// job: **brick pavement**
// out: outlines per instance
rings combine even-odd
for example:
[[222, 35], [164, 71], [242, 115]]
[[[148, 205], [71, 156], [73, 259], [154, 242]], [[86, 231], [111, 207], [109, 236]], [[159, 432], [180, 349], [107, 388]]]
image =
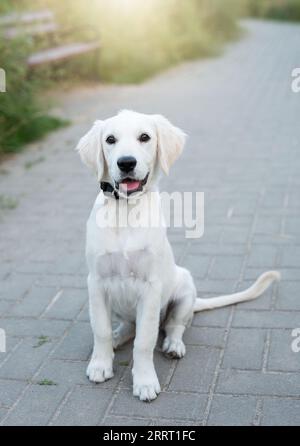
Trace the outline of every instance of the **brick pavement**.
[[[7, 354], [0, 353], [0, 425], [188, 425], [239, 425], [300, 424], [300, 355], [291, 351], [292, 329], [300, 326], [300, 182], [299, 127], [300, 95], [291, 92], [291, 70], [299, 65], [299, 25], [248, 21], [243, 24], [247, 32], [241, 40], [229, 46], [221, 58], [191, 62], [171, 70], [139, 86], [102, 86], [86, 87], [64, 97], [60, 112], [73, 120], [73, 125], [51, 135], [0, 167], [0, 195], [8, 200], [0, 209], [0, 325], [7, 333]], [[90, 384], [84, 374], [92, 348], [92, 336], [88, 320], [84, 240], [85, 222], [98, 188], [73, 151], [77, 141], [94, 119], [111, 116], [120, 108], [163, 113], [190, 135], [185, 153], [161, 187], [166, 190], [205, 191], [205, 235], [198, 241], [185, 240], [181, 231], [170, 230], [170, 237], [178, 262], [192, 269], [200, 296], [206, 297], [243, 288], [267, 268], [281, 269], [283, 279], [256, 301], [196, 315], [192, 326], [186, 333], [187, 354], [181, 361], [165, 359], [157, 348], [155, 361], [163, 391], [157, 400], [150, 404], [141, 403], [131, 395], [131, 345], [124, 346], [115, 356], [115, 378], [101, 385]]]

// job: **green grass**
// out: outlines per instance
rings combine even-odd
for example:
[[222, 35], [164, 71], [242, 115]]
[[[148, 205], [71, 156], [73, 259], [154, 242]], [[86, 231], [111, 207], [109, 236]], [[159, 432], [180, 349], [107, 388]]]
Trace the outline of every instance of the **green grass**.
[[41, 163], [41, 162], [45, 161], [46, 158], [43, 156], [40, 157], [36, 159], [31, 161], [27, 161], [24, 165], [25, 169], [30, 169], [36, 165]]
[[1, 67], [6, 71], [6, 92], [0, 94], [0, 156], [11, 153], [18, 152], [25, 144], [39, 139], [48, 132], [63, 126], [68, 122], [56, 117], [48, 116], [47, 111], [47, 105], [43, 100], [43, 94], [46, 80], [32, 77], [30, 78], [26, 64], [26, 58], [29, 53], [34, 50], [33, 43], [29, 38], [24, 36], [8, 41], [2, 38], [0, 28], [0, 41]]
[[0, 195], [0, 210], [11, 210], [15, 209], [18, 205], [18, 199], [4, 195]]
[[24, 121], [22, 116], [16, 116], [17, 121], [13, 122], [12, 123], [8, 117], [4, 123], [3, 114], [0, 120], [0, 130], [2, 120], [2, 133], [0, 137], [0, 155], [3, 154], [16, 153], [26, 144], [40, 139], [49, 132], [65, 126], [69, 124], [69, 121], [54, 117], [45, 115], [39, 116], [32, 116], [28, 115]]
[[277, 20], [296, 21], [300, 21], [300, 0], [248, 0], [248, 10], [250, 15], [257, 17]]
[[45, 379], [38, 381], [37, 384], [43, 386], [54, 386], [58, 384], [54, 382], [54, 381], [46, 379]]
[[47, 343], [51, 341], [49, 337], [47, 336], [42, 335], [38, 337], [38, 341], [37, 344], [32, 347], [34, 348], [38, 348], [45, 344], [46, 343]]
[[129, 361], [123, 360], [124, 361], [119, 361], [119, 365], [125, 367], [129, 365], [131, 363]]

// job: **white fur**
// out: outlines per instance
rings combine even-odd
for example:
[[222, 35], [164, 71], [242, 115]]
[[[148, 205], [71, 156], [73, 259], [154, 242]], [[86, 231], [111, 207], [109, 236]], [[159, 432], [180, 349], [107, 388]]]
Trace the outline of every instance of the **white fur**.
[[[237, 303], [257, 297], [275, 280], [279, 279], [279, 273], [272, 271], [263, 274], [248, 290], [231, 295], [210, 299], [197, 299], [195, 286], [189, 271], [175, 264], [172, 250], [163, 226], [156, 228], [108, 227], [100, 229], [95, 220], [104, 210], [104, 196], [102, 191], [96, 200], [87, 223], [86, 255], [89, 270], [88, 285], [91, 323], [94, 335], [94, 347], [92, 357], [87, 369], [87, 375], [92, 382], [103, 382], [113, 376], [113, 349], [135, 336], [133, 356], [133, 394], [142, 400], [149, 401], [155, 399], [160, 391], [160, 386], [153, 363], [153, 351], [156, 344], [160, 324], [162, 323], [166, 334], [162, 349], [168, 356], [180, 358], [185, 355], [185, 347], [182, 338], [186, 326], [191, 322], [194, 312]], [[99, 180], [114, 182], [120, 180], [120, 172], [117, 165], [117, 159], [121, 156], [129, 155], [137, 158], [136, 177], [142, 180], [149, 172], [149, 179], [138, 199], [142, 202], [152, 192], [158, 205], [160, 199], [157, 187], [158, 172], [161, 168], [166, 173], [182, 151], [185, 139], [184, 133], [160, 115], [146, 115], [129, 111], [123, 111], [116, 116], [105, 121], [96, 121], [93, 127], [80, 141], [77, 148], [84, 163], [95, 171]], [[106, 144], [106, 137], [111, 134], [115, 135], [118, 141], [113, 147]], [[146, 144], [138, 141], [139, 134], [147, 132], [151, 138]], [[105, 212], [112, 212], [116, 204], [115, 199], [110, 197]], [[111, 322], [112, 318], [120, 320], [117, 328], [113, 333]], [[126, 200], [121, 197], [117, 206], [124, 207]], [[129, 210], [134, 206], [134, 201], [128, 198]]]

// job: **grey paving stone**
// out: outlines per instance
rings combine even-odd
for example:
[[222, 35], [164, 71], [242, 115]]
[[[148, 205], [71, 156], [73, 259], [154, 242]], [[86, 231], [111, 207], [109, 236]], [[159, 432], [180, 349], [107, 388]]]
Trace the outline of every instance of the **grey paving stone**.
[[88, 295], [86, 290], [72, 289], [63, 289], [58, 292], [57, 299], [47, 310], [45, 315], [43, 316], [48, 318], [67, 319], [73, 320], [78, 314], [87, 300], [88, 299]]
[[225, 333], [224, 329], [209, 327], [205, 327], [191, 326], [185, 331], [184, 336], [184, 341], [186, 345], [198, 345], [203, 346], [222, 347], [224, 343], [224, 337]]
[[149, 419], [143, 419], [126, 417], [116, 416], [108, 416], [101, 425], [106, 426], [149, 426], [151, 422]]
[[299, 281], [300, 279], [300, 268], [288, 268], [280, 267], [281, 277], [282, 275], [282, 280], [291, 281]]
[[[89, 381], [86, 375], [86, 369], [88, 365], [88, 361], [59, 359], [50, 358], [44, 365], [35, 379], [37, 381], [45, 379], [51, 380], [51, 381], [65, 385], [73, 386], [74, 384], [96, 386], [95, 384]], [[101, 387], [108, 388], [115, 388], [125, 371], [125, 369], [130, 363], [132, 354], [128, 350], [122, 349], [122, 350], [115, 352], [114, 365], [114, 377], [104, 383], [101, 383]]]
[[272, 312], [265, 310], [258, 311], [252, 310], [242, 311], [244, 310], [236, 310], [233, 320], [233, 327], [242, 327], [273, 328], [293, 328], [298, 327], [299, 323], [299, 316], [297, 313], [289, 311], [272, 311]]
[[262, 205], [263, 208], [268, 209], [276, 208], [280, 208], [283, 206], [285, 195], [285, 191], [283, 190], [277, 190], [276, 193], [266, 193], [263, 200]]
[[86, 375], [87, 362], [83, 361], [73, 361], [59, 360], [50, 358], [41, 369], [35, 379], [35, 382], [37, 382], [45, 379], [53, 382], [57, 384], [61, 384], [72, 387], [75, 384], [87, 385], [91, 384]]
[[240, 329], [232, 328], [229, 334], [226, 348], [222, 364], [223, 368], [232, 368], [253, 370], [262, 368], [263, 360], [264, 346], [266, 338], [266, 331], [259, 329]]
[[56, 274], [58, 275], [52, 274], [47, 274], [38, 277], [36, 281], [36, 286], [47, 287], [52, 287], [58, 290], [62, 288], [74, 288], [85, 289], [87, 288], [86, 281], [86, 276], [79, 276], [78, 274], [72, 275], [74, 274], [62, 274], [64, 275]]
[[45, 274], [49, 271], [51, 264], [50, 262], [46, 262], [28, 261], [24, 262], [23, 258], [17, 266], [16, 264], [16, 272], [20, 273], [42, 275], [40, 274]]
[[89, 306], [87, 301], [86, 303], [80, 312], [77, 317], [77, 320], [82, 321], [88, 322], [89, 320]]
[[261, 234], [278, 234], [280, 233], [282, 216], [272, 215], [273, 214], [269, 215], [259, 215], [257, 219], [255, 224], [254, 233]]
[[[292, 343], [295, 339], [295, 337], [292, 337], [292, 328], [287, 330], [272, 330], [271, 337], [269, 356], [267, 366], [268, 370], [277, 371], [289, 371], [300, 372], [300, 353], [294, 352], [292, 349]], [[299, 324], [300, 327], [300, 321]]]
[[286, 219], [285, 224], [285, 232], [288, 234], [295, 234], [300, 235], [300, 217], [298, 216], [290, 216]]
[[203, 243], [201, 239], [199, 243], [195, 243], [188, 247], [188, 253], [194, 255], [208, 256], [231, 255], [241, 255], [245, 254], [247, 249], [245, 244], [232, 244], [224, 243], [220, 244], [216, 243]]
[[29, 260], [38, 263], [49, 263], [53, 262], [57, 259], [59, 255], [63, 255], [66, 251], [68, 249], [69, 243], [60, 243], [60, 245], [59, 246], [51, 244], [47, 243], [45, 246], [45, 240], [44, 243], [36, 252], [31, 253], [30, 258]]
[[13, 336], [21, 336], [19, 337], [28, 336], [39, 336], [43, 335], [48, 336], [52, 338], [61, 336], [69, 325], [69, 322], [65, 321], [52, 320], [29, 318], [0, 318], [0, 327], [5, 329], [6, 333], [8, 337]]
[[15, 304], [10, 310], [9, 315], [13, 317], [38, 317], [43, 311], [47, 306], [56, 293], [50, 288], [46, 288], [32, 287], [28, 293], [24, 296], [22, 300]]
[[75, 255], [71, 254], [67, 255], [65, 253], [64, 257], [64, 261], [62, 262], [61, 258], [56, 258], [54, 262], [50, 263], [48, 267], [45, 272], [49, 274], [65, 274], [69, 275], [69, 274], [73, 275], [78, 273], [82, 264], [82, 260], [84, 260], [84, 251], [83, 251], [81, 256], [79, 255]]
[[276, 256], [277, 252], [277, 248], [272, 246], [260, 246], [256, 245], [251, 248], [251, 250], [248, 261], [248, 265], [252, 267], [271, 268], [273, 268], [275, 264]]
[[4, 363], [0, 369], [0, 378], [29, 380], [53, 347], [53, 342], [47, 342], [40, 346], [38, 346], [38, 340], [29, 339], [25, 339], [17, 348], [14, 352], [12, 356]]
[[0, 277], [1, 281], [3, 281], [7, 279], [11, 273], [12, 271], [12, 264], [11, 266], [10, 262], [4, 262], [4, 260], [1, 264], [0, 269]]
[[[19, 206], [0, 219], [0, 262], [0, 327], [7, 331], [7, 353], [0, 355], [0, 371], [17, 379], [0, 378], [0, 387], [5, 399], [5, 405], [0, 404], [0, 420], [8, 424], [47, 424], [52, 420], [58, 424], [101, 424], [109, 401], [115, 398], [110, 413], [105, 415], [105, 422], [127, 425], [144, 422], [154, 425], [194, 425], [202, 422], [210, 387], [212, 403], [208, 424], [251, 424], [257, 397], [263, 401], [261, 424], [298, 423], [299, 380], [298, 353], [291, 357], [289, 332], [299, 325], [298, 286], [300, 282], [300, 216], [298, 128], [299, 96], [291, 93], [287, 74], [299, 63], [298, 25], [258, 21], [243, 21], [248, 33], [241, 41], [230, 45], [223, 57], [187, 63], [136, 87], [95, 86], [72, 92], [61, 104], [62, 110], [75, 124], [48, 137], [7, 162], [10, 174], [0, 177], [0, 193], [19, 197]], [[192, 269], [199, 296], [204, 297], [230, 293], [249, 285], [265, 270], [276, 267], [282, 272], [282, 283], [275, 285], [259, 299], [233, 307], [195, 314], [192, 327], [186, 331], [187, 356], [179, 362], [166, 360], [159, 351], [155, 354], [159, 377], [166, 389], [169, 382], [177, 391], [164, 391], [154, 403], [145, 405], [132, 396], [131, 373], [132, 343], [119, 350], [115, 359], [115, 378], [100, 386], [92, 385], [85, 377], [85, 370], [92, 347], [92, 335], [88, 320], [86, 278], [84, 251], [85, 223], [98, 190], [96, 183], [74, 154], [73, 147], [94, 120], [109, 116], [128, 106], [143, 112], [162, 113], [190, 135], [188, 143], [179, 163], [175, 163], [168, 178], [162, 178], [162, 190], [205, 191], [205, 232], [199, 240], [186, 239], [183, 229], [169, 231], [177, 262]], [[17, 400], [35, 370], [40, 371], [33, 381], [53, 380], [57, 385], [31, 385], [11, 412], [7, 412]], [[48, 336], [58, 347], [49, 358], [49, 343], [31, 353], [30, 342], [38, 342], [39, 336]], [[28, 171], [23, 166], [37, 150], [46, 152], [46, 160]], [[216, 368], [216, 361], [224, 354], [223, 370]], [[270, 333], [270, 345], [263, 343], [266, 330]], [[208, 385], [216, 378], [218, 393]], [[38, 287], [41, 298], [30, 295]], [[264, 360], [262, 368], [262, 349], [265, 344]], [[20, 341], [26, 347], [23, 356]], [[4, 391], [2, 381], [8, 384]]]
[[61, 344], [56, 351], [54, 355], [56, 358], [63, 359], [87, 360], [91, 354], [93, 345], [93, 341], [91, 328], [89, 323], [79, 322], [74, 325], [71, 328]]
[[209, 347], [188, 346], [187, 349], [186, 355], [183, 360], [179, 361], [172, 378], [169, 388], [170, 390], [179, 391], [208, 392], [213, 378], [215, 369], [221, 352], [218, 349]]
[[200, 279], [194, 278], [195, 284], [197, 289], [198, 297], [204, 298], [207, 296], [213, 296], [222, 295], [226, 293], [230, 294], [235, 291], [236, 284], [237, 280], [233, 279], [229, 280], [225, 280], [223, 279], [219, 280], [213, 279], [214, 280], [204, 279]]
[[232, 227], [230, 228], [225, 228], [225, 229], [222, 235], [221, 240], [222, 243], [231, 244], [235, 243], [245, 245], [248, 239], [249, 235], [249, 228], [247, 227], [243, 228], [237, 227]]
[[[73, 426], [89, 426], [98, 424], [103, 416], [111, 397], [111, 392], [105, 388], [76, 387], [63, 406], [57, 417], [53, 421], [52, 425]], [[82, 404], [83, 400], [85, 404]]]
[[263, 414], [261, 422], [261, 425], [266, 426], [300, 426], [300, 399], [270, 398], [266, 398], [263, 403]]
[[200, 242], [207, 243], [216, 243], [220, 238], [222, 232], [222, 228], [221, 226], [215, 227], [217, 226], [208, 225], [205, 223], [204, 233], [200, 240]]
[[207, 396], [188, 393], [181, 393], [181, 394], [165, 392], [161, 393], [157, 399], [150, 404], [146, 404], [132, 397], [132, 392], [128, 390], [123, 390], [118, 394], [111, 409], [110, 415], [125, 415], [131, 417], [138, 417], [138, 416], [156, 419], [159, 419], [167, 414], [168, 418], [183, 419], [181, 420], [189, 419], [194, 420], [201, 419], [204, 413]]
[[289, 194], [288, 201], [288, 206], [292, 208], [299, 208], [300, 204], [299, 197], [297, 191], [298, 190], [291, 190]]
[[0, 422], [1, 424], [1, 420], [7, 415], [8, 409], [2, 408], [0, 406]]
[[193, 326], [204, 327], [226, 327], [227, 321], [230, 313], [230, 309], [228, 308], [219, 308], [221, 309], [217, 309], [210, 311], [210, 310], [197, 313], [195, 313], [192, 324]]
[[1, 300], [0, 303], [0, 317], [6, 313], [13, 304], [13, 302], [11, 301], [5, 300]]
[[190, 270], [194, 277], [203, 278], [207, 275], [208, 269], [211, 261], [211, 257], [207, 256], [202, 256], [204, 257], [199, 258], [199, 255], [192, 255], [188, 254], [186, 257], [185, 255], [182, 265], [186, 268]]
[[217, 392], [235, 394], [265, 395], [276, 396], [298, 396], [300, 391], [300, 386], [299, 373], [265, 373], [257, 371], [240, 371], [232, 369], [228, 369], [220, 372], [217, 388]]
[[1, 282], [0, 298], [8, 300], [16, 300], [21, 299], [34, 283], [36, 278], [35, 276], [30, 276], [19, 274], [13, 274], [5, 280]]
[[297, 239], [298, 238], [293, 235], [275, 234], [253, 234], [251, 238], [251, 244], [254, 245], [264, 245], [279, 246], [290, 245], [296, 243], [297, 243]]
[[218, 256], [215, 260], [213, 264], [212, 269], [209, 274], [210, 279], [237, 279], [239, 276], [243, 262], [243, 256]]
[[14, 350], [17, 346], [19, 344], [22, 342], [22, 339], [15, 337], [9, 336], [8, 337], [6, 333], [6, 352], [4, 353], [5, 352], [0, 353], [0, 366], [4, 363], [13, 352]]
[[256, 408], [256, 397], [240, 396], [214, 395], [207, 424], [211, 426], [247, 426], [252, 425]]
[[296, 282], [286, 282], [282, 281], [279, 286], [278, 298], [276, 302], [276, 308], [286, 310], [300, 310], [300, 281]]
[[15, 402], [22, 391], [25, 387], [27, 382], [23, 382], [11, 380], [0, 379], [0, 406], [2, 406], [11, 407]]
[[229, 218], [227, 215], [226, 222], [227, 223], [234, 226], [243, 227], [250, 227], [253, 221], [253, 215], [238, 215], [233, 211]]
[[[187, 420], [167, 419], [160, 419], [158, 420], [153, 420], [150, 422], [150, 426], [162, 426], [160, 427], [169, 426], [190, 426], [197, 425], [200, 423], [196, 421], [195, 422]], [[167, 432], [167, 431], [168, 430], [164, 431]], [[160, 433], [156, 434], [159, 435], [159, 434]], [[192, 433], [191, 436], [193, 435]]]
[[31, 385], [26, 391], [18, 404], [8, 415], [2, 422], [4, 426], [44, 426], [49, 422], [57, 407], [62, 400], [66, 391], [63, 387], [54, 385], [50, 386]]
[[300, 266], [300, 246], [291, 246], [293, 247], [288, 246], [283, 248], [282, 259], [282, 266], [285, 267], [295, 267], [299, 268]]

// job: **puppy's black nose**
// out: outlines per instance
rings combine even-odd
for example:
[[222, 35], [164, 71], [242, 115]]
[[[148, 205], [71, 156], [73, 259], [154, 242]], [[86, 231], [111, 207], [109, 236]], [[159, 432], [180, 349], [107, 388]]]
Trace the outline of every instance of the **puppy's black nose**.
[[125, 156], [118, 159], [117, 164], [121, 171], [127, 173], [128, 173], [134, 169], [137, 163], [136, 159], [134, 157], [130, 156]]

